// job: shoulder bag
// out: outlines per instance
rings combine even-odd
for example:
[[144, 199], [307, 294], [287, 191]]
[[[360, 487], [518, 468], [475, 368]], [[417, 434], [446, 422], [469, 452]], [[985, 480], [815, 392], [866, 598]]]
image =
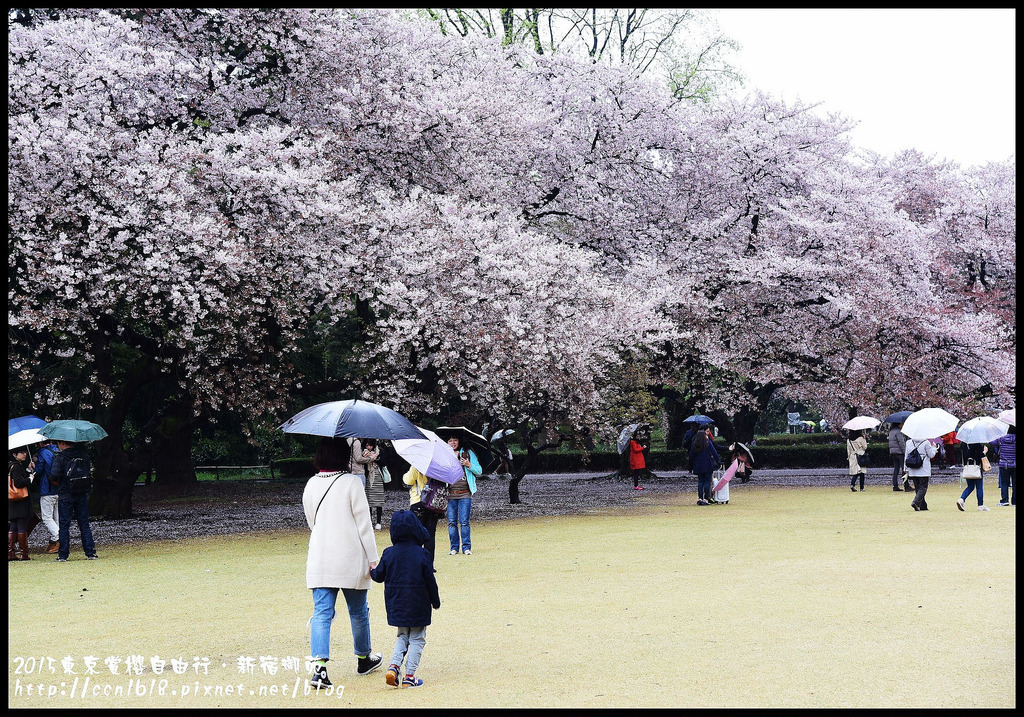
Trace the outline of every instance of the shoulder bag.
[[852, 441], [849, 441], [851, 448], [855, 454], [858, 466], [862, 467], [866, 467], [870, 464], [871, 460], [868, 451], [867, 446], [862, 454], [857, 454], [854, 446], [853, 445]]
[[428, 478], [427, 483], [420, 494], [420, 501], [425, 508], [434, 512], [441, 513], [445, 513], [447, 508], [449, 495], [449, 487], [446, 483], [432, 478]]
[[13, 480], [13, 470], [14, 464], [12, 464], [9, 469], [9, 501], [19, 501], [28, 498], [28, 486], [20, 487], [15, 487]]
[[961, 477], [965, 479], [977, 479], [981, 478], [981, 466], [973, 462], [973, 459], [968, 459], [967, 464], [963, 466]]

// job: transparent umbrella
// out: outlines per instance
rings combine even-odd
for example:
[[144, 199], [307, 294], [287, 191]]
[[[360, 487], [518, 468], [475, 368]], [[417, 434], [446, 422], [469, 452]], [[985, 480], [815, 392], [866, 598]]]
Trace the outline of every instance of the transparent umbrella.
[[856, 430], [873, 429], [881, 423], [878, 419], [868, 416], [857, 416], [841, 426], [845, 429]]
[[957, 430], [956, 439], [964, 443], [988, 443], [1008, 433], [1009, 424], [986, 416], [969, 419]]
[[957, 417], [940, 408], [926, 408], [913, 412], [904, 422], [901, 431], [910, 438], [916, 440], [924, 440], [937, 438], [956, 429], [959, 422]]

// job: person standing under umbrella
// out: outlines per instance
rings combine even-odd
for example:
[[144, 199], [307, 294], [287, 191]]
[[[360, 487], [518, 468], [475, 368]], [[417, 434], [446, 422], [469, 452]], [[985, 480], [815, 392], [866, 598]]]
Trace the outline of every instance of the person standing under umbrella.
[[429, 537], [423, 546], [428, 552], [433, 562], [435, 554], [436, 540], [435, 542], [436, 528], [440, 514], [424, 506], [421, 500], [421, 492], [427, 485], [428, 477], [411, 465], [409, 470], [403, 476], [403, 483], [409, 486], [410, 509], [426, 529]]
[[892, 477], [893, 491], [901, 492], [910, 490], [909, 481], [905, 479], [901, 489], [899, 480], [904, 471], [904, 457], [906, 446], [906, 437], [902, 432], [902, 423], [893, 423], [891, 425], [888, 437], [890, 454], [893, 462], [893, 473]]
[[35, 472], [39, 479], [40, 493], [40, 506], [41, 520], [48, 532], [49, 543], [45, 553], [50, 554], [57, 553], [59, 548], [59, 530], [58, 491], [57, 486], [51, 484], [50, 477], [53, 461], [59, 450], [55, 443], [46, 443], [37, 453], [35, 464]]
[[[18, 497], [11, 496], [15, 491], [9, 490], [9, 561], [23, 560], [29, 560], [28, 543], [28, 524], [32, 514], [32, 505], [28, 490], [31, 480], [31, 475], [27, 469], [28, 463], [28, 449], [25, 445], [9, 451], [9, 486], [19, 492], [24, 490], [24, 496]], [[19, 547], [22, 556], [16, 555]]]
[[859, 476], [860, 487], [860, 491], [864, 491], [865, 477], [865, 470], [860, 464], [858, 457], [864, 454], [867, 449], [867, 440], [863, 435], [861, 430], [852, 430], [849, 434], [847, 443], [848, 449], [848, 456], [849, 470], [851, 477], [850, 487], [852, 492], [856, 492], [856, 484]]
[[306, 584], [312, 592], [314, 610], [310, 622], [311, 656], [314, 662], [310, 684], [318, 689], [332, 686], [327, 673], [327, 663], [330, 658], [330, 632], [339, 591], [344, 595], [349, 616], [358, 675], [368, 674], [381, 665], [384, 656], [372, 652], [367, 594], [371, 585], [370, 570], [377, 565], [379, 559], [367, 504], [362, 476], [350, 471], [350, 443], [344, 438], [322, 437], [313, 461], [318, 473], [308, 480], [303, 492], [302, 503], [307, 523], [311, 531], [306, 564]]
[[906, 458], [916, 449], [922, 458], [922, 465], [916, 468], [907, 466], [908, 475], [913, 479], [916, 490], [915, 496], [911, 504], [915, 511], [929, 510], [925, 498], [932, 467], [931, 459], [939, 454], [939, 448], [930, 440], [919, 440], [908, 438], [904, 460], [906, 465]]
[[1010, 424], [1006, 434], [992, 441], [990, 445], [994, 448], [998, 457], [1000, 497], [999, 507], [1015, 506], [1015, 425]]
[[967, 485], [957, 501], [957, 508], [961, 511], [965, 511], [965, 501], [972, 492], [976, 491], [977, 502], [979, 511], [990, 511], [988, 507], [984, 505], [983, 486], [983, 474], [980, 469], [986, 448], [985, 444], [960, 442], [961, 452], [961, 463], [964, 467], [970, 464], [978, 467], [979, 478], [965, 478]]
[[698, 496], [697, 505], [710, 505], [712, 500], [711, 491], [711, 481], [713, 473], [722, 462], [708, 430], [700, 429], [695, 433], [689, 453], [692, 472], [697, 476], [698, 486]]
[[453, 436], [448, 439], [448, 443], [458, 456], [464, 471], [464, 476], [450, 486], [447, 510], [447, 516], [450, 544], [450, 555], [457, 555], [461, 546], [463, 555], [471, 555], [470, 517], [472, 501], [472, 495], [477, 491], [476, 478], [483, 472], [475, 453], [468, 447], [460, 448], [460, 438]]
[[77, 522], [85, 555], [90, 560], [97, 559], [96, 546], [91, 530], [88, 506], [89, 492], [91, 488], [91, 460], [83, 445], [57, 439], [58, 452], [51, 465], [50, 483], [58, 486], [59, 543], [57, 562], [67, 562], [70, 552], [70, 526], [73, 519]]
[[630, 438], [628, 446], [629, 450], [629, 461], [633, 483], [633, 488], [638, 491], [644, 489], [639, 484], [640, 475], [645, 467], [644, 447], [635, 436]]
[[[371, 521], [374, 525], [374, 529], [378, 531], [382, 529], [381, 521], [383, 508], [385, 501], [383, 477], [379, 464], [380, 450], [376, 440], [371, 438], [363, 438], [362, 442], [362, 456], [369, 461], [365, 463], [365, 491], [371, 515]], [[376, 510], [376, 520], [372, 517]]]

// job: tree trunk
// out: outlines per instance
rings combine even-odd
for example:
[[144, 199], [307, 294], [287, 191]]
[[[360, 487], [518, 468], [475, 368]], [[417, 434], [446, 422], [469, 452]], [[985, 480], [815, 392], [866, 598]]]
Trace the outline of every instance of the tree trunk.
[[667, 450], [680, 450], [682, 446], [682, 438], [686, 430], [682, 420], [693, 414], [694, 406], [693, 401], [688, 401], [677, 391], [668, 387], [655, 387], [654, 394], [663, 400], [663, 410], [666, 418], [667, 428], [665, 438]]
[[174, 431], [165, 437], [158, 446], [154, 458], [154, 463], [157, 468], [156, 473], [157, 485], [170, 488], [174, 492], [187, 493], [198, 484], [191, 453], [194, 423], [182, 422], [174, 426]]

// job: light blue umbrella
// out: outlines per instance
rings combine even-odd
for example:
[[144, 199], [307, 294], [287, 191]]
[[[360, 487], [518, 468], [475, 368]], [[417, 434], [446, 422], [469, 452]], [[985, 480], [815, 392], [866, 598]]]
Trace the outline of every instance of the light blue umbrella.
[[9, 436], [10, 436], [20, 431], [40, 428], [48, 423], [45, 420], [33, 415], [28, 415], [16, 418], [9, 419]]
[[427, 437], [411, 421], [391, 409], [370, 402], [355, 399], [322, 403], [303, 410], [281, 425], [280, 429], [286, 433], [290, 433], [331, 437], [375, 438], [385, 440], [408, 439], [412, 438], [423, 439]]
[[37, 430], [40, 434], [53, 440], [58, 440], [76, 443], [96, 441], [108, 436], [107, 432], [99, 425], [88, 421], [80, 420], [57, 420], [45, 424]]

